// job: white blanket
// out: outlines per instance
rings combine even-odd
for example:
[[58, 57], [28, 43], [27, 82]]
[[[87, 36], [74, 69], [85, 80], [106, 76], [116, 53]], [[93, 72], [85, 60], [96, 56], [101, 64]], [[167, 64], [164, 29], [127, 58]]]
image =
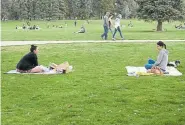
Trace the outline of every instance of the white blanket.
[[[147, 69], [146, 71], [145, 67], [141, 67], [129, 66], [124, 67], [126, 68], [128, 74], [126, 75], [131, 76], [136, 76], [137, 72], [140, 72], [147, 73]], [[180, 76], [183, 74], [176, 69], [177, 68], [171, 67], [167, 67], [167, 71], [165, 71], [169, 73], [167, 74], [163, 74], [166, 76]]]
[[62, 74], [62, 73], [54, 71], [53, 70], [45, 72], [39, 73], [22, 73], [18, 72], [15, 70], [11, 70], [5, 73], [8, 74]]
[[[43, 71], [45, 72], [37, 73], [22, 73], [18, 72], [15, 70], [11, 70], [5, 73], [6, 74], [63, 74], [63, 72], [61, 71], [56, 71], [47, 69], [49, 68], [44, 68]], [[73, 72], [72, 68], [70, 68], [68, 72], [66, 73]], [[69, 66], [71, 67], [73, 66]]]

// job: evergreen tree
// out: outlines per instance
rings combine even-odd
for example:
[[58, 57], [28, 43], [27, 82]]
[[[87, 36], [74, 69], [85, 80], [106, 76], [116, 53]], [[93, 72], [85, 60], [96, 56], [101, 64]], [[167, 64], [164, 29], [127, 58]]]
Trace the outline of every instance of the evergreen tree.
[[9, 9], [11, 5], [11, 0], [2, 0], [1, 3], [1, 20], [9, 19], [7, 18], [10, 16], [9, 13]]

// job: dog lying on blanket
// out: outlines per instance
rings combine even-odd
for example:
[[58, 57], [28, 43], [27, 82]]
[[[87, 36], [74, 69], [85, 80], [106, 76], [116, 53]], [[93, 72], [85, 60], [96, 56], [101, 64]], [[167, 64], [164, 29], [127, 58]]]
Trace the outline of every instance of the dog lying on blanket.
[[177, 61], [168, 62], [167, 66], [171, 66], [176, 68], [177, 67], [180, 65], [180, 61], [179, 60], [175, 60]]

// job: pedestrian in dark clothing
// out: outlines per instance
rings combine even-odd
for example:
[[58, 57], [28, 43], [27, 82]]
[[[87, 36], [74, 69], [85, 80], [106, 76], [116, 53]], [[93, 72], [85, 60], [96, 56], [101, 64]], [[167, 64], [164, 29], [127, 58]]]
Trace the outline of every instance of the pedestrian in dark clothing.
[[104, 32], [101, 36], [101, 38], [107, 40], [108, 35], [109, 23], [109, 17], [110, 13], [108, 12], [106, 12], [106, 14], [103, 19], [103, 22]]
[[76, 19], [74, 23], [74, 24], [76, 28], [77, 23]]

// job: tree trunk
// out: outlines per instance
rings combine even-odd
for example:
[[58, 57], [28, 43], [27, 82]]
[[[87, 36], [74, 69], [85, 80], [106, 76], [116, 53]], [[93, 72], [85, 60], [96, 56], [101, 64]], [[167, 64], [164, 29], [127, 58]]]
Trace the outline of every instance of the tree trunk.
[[157, 29], [157, 31], [162, 31], [162, 21], [158, 20]]

